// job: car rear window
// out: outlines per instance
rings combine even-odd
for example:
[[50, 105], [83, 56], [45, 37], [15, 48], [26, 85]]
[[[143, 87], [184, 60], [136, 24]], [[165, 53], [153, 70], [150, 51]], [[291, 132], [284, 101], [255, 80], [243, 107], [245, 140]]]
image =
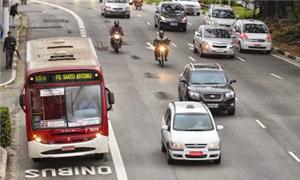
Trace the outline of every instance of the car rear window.
[[267, 27], [263, 24], [257, 24], [251, 23], [253, 24], [248, 23], [246, 24], [244, 24], [244, 33], [268, 33]]
[[226, 9], [214, 9], [212, 13], [212, 17], [216, 18], [231, 19], [235, 19], [235, 16], [232, 10]]

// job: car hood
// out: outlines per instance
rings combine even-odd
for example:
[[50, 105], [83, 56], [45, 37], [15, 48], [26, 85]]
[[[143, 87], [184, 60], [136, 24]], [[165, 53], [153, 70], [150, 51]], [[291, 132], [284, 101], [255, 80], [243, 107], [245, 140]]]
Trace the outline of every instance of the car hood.
[[187, 144], [202, 144], [215, 143], [215, 142], [220, 140], [218, 134], [215, 130], [207, 131], [175, 131], [175, 129], [172, 133], [171, 137], [172, 141]]
[[124, 8], [128, 6], [128, 4], [126, 3], [107, 3], [106, 6], [108, 6], [112, 8]]
[[230, 44], [234, 41], [233, 40], [232, 38], [206, 38], [205, 41], [207, 41], [209, 43], [217, 45], [225, 45]]
[[206, 86], [200, 85], [190, 85], [188, 89], [192, 91], [203, 93], [223, 93], [230, 92], [231, 90], [228, 85], [218, 85], [210, 86], [204, 85]]
[[265, 39], [263, 40], [267, 39], [268, 34], [266, 33], [245, 33], [248, 38], [251, 39]]
[[222, 25], [230, 25], [231, 26], [235, 23], [236, 19], [228, 19], [216, 18], [212, 18], [212, 19], [215, 24]]

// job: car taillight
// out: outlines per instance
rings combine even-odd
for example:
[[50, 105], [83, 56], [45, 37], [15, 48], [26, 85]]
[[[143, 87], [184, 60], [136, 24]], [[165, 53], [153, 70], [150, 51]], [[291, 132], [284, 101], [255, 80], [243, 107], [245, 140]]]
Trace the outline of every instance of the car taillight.
[[268, 33], [266, 40], [267, 42], [271, 42], [272, 40], [272, 36], [269, 34]]
[[248, 40], [249, 39], [247, 35], [243, 33], [240, 35], [240, 36], [242, 40]]

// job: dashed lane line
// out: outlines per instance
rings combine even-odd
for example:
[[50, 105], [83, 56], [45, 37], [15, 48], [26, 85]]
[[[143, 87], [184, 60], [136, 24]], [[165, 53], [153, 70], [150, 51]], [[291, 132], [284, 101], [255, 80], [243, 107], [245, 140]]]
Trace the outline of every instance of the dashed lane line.
[[142, 15], [138, 14], [138, 17], [142, 17]]
[[262, 122], [258, 120], [255, 121], [264, 129], [266, 128]]
[[188, 46], [193, 47], [194, 47], [194, 45], [190, 43], [187, 43]]
[[186, 23], [190, 26], [191, 26], [193, 25], [189, 22]]
[[176, 48], [177, 46], [175, 43], [171, 42], [171, 45]]
[[243, 62], [247, 61], [245, 59], [238, 56], [236, 56], [237, 59]]
[[299, 164], [300, 160], [292, 151], [288, 151], [288, 152]]
[[151, 23], [149, 22], [145, 23], [150, 26], [151, 26]]
[[282, 80], [283, 78], [273, 73], [270, 73], [270, 75], [279, 79]]
[[[119, 148], [114, 134], [113, 128], [109, 120], [109, 125], [110, 137], [109, 144], [115, 168], [116, 173], [118, 180], [128, 180], [127, 176], [123, 162]], [[63, 7], [53, 4], [37, 0], [32, 0], [32, 2], [34, 2], [50, 6], [58, 8], [70, 13], [76, 20], [78, 24], [81, 34], [82, 37], [86, 37], [86, 29], [84, 24], [82, 20], [79, 15], [72, 11]]]
[[189, 56], [189, 59], [195, 62], [197, 61], [193, 58], [194, 57]]

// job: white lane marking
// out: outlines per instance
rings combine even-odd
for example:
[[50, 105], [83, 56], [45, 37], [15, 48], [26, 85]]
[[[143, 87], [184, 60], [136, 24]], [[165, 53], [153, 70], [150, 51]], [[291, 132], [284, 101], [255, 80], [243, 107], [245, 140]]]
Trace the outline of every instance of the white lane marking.
[[191, 26], [193, 25], [189, 22], [186, 23]]
[[282, 57], [274, 54], [271, 54], [272, 56], [284, 61], [285, 61], [296, 66], [300, 68], [300, 64], [292, 61], [292, 60], [285, 58]]
[[177, 45], [175, 43], [171, 42], [171, 44], [173, 47], [177, 47]]
[[238, 98], [236, 96], [235, 100], [238, 101]]
[[300, 160], [293, 152], [289, 151], [287, 152], [298, 162], [300, 162]]
[[194, 48], [192, 47], [188, 48], [191, 50], [194, 50]]
[[194, 47], [194, 45], [190, 43], [186, 43], [188, 44], [188, 46]]
[[156, 49], [155, 48], [150, 42], [146, 42], [147, 45], [149, 45], [145, 48], [152, 50]]
[[267, 128], [258, 120], [255, 121], [264, 129]]
[[139, 13], [138, 16], [138, 17], [142, 17]]
[[[127, 176], [123, 162], [119, 148], [116, 140], [112, 126], [109, 120], [109, 125], [110, 137], [109, 144], [116, 172], [118, 180], [128, 180]], [[44, 2], [37, 0], [31, 0], [34, 2], [42, 4], [51, 6], [56, 7], [63, 10], [68, 12], [73, 15], [77, 22], [79, 27], [80, 31], [81, 32], [86, 29], [84, 24], [81, 18], [74, 12], [70, 10], [63, 7], [59, 6], [49, 3]], [[82, 37], [86, 37], [86, 35], [85, 34], [81, 34]]]
[[242, 58], [238, 56], [236, 56], [237, 59], [243, 62], [245, 62], [245, 59]]
[[126, 172], [121, 155], [118, 144], [117, 145], [117, 140], [116, 140], [114, 132], [110, 120], [109, 123], [109, 130], [110, 134], [109, 140], [109, 144], [115, 168], [118, 179], [119, 180], [128, 180]]
[[196, 61], [193, 57], [189, 56], [189, 59], [195, 62]]
[[151, 26], [151, 23], [149, 22], [145, 23], [150, 26]]
[[273, 73], [271, 73], [269, 74], [277, 78], [282, 80], [283, 78]]
[[[67, 12], [71, 14], [76, 20], [78, 24], [80, 30], [84, 30], [86, 29], [82, 19], [74, 12], [68, 9], [61, 6], [56, 5], [51, 3], [46, 2], [37, 0], [32, 0], [32, 2], [33, 2], [46, 5], [49, 6], [55, 7], [62, 10]], [[86, 34], [85, 33], [81, 33], [81, 34], [82, 37], [86, 37]]]

